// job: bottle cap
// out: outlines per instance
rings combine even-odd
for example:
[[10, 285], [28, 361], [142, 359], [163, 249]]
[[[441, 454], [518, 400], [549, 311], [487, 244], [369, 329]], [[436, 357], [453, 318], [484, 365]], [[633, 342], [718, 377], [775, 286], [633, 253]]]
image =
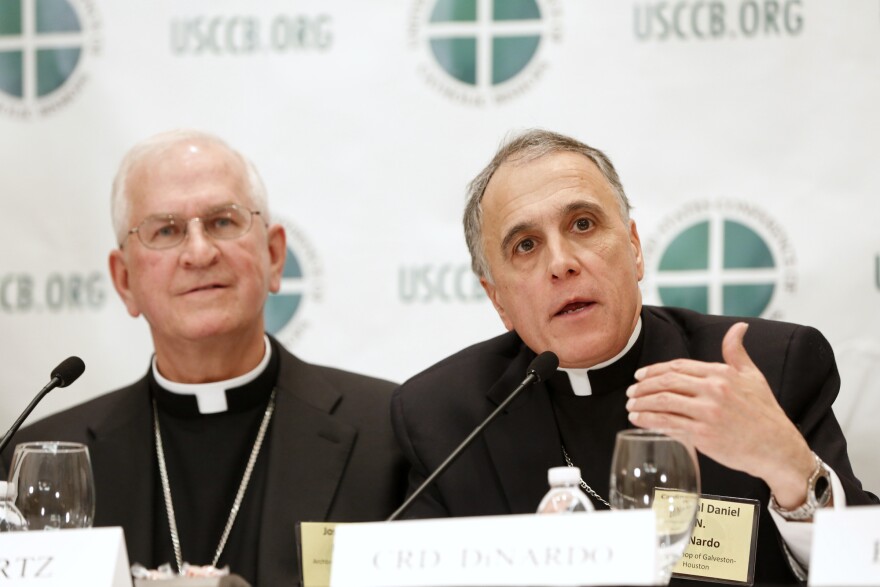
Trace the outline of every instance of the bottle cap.
[[580, 478], [580, 469], [577, 467], [572, 466], [572, 467], [565, 466], [563, 467], [555, 467], [548, 469], [548, 481], [551, 486], [578, 484]]

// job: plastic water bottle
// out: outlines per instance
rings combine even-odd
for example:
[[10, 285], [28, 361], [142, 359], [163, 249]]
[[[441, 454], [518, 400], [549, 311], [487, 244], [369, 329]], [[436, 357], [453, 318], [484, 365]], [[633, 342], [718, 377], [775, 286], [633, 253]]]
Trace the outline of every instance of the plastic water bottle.
[[593, 512], [595, 508], [587, 496], [579, 487], [580, 477], [580, 469], [576, 467], [556, 467], [548, 469], [548, 481], [551, 488], [538, 505], [537, 514], [560, 514], [578, 512]]
[[14, 505], [15, 494], [10, 491], [10, 487], [6, 481], [0, 481], [0, 532], [27, 530], [27, 523], [24, 517], [18, 508]]

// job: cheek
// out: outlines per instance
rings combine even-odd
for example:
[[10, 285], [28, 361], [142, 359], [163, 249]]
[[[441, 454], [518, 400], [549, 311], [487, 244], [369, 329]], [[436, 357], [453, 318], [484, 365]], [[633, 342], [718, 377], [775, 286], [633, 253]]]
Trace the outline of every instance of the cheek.
[[240, 279], [246, 280], [250, 288], [262, 292], [268, 292], [272, 282], [272, 276], [270, 273], [270, 260], [267, 252], [263, 250], [250, 250], [242, 252], [238, 259], [239, 262], [234, 265], [234, 270]]
[[173, 269], [169, 264], [161, 259], [142, 258], [135, 261], [132, 265], [132, 270], [130, 274], [135, 281], [135, 286], [138, 290], [155, 293], [157, 289], [160, 290], [167, 284]]
[[607, 266], [605, 271], [608, 271], [610, 276], [621, 276], [625, 275], [628, 280], [638, 270], [633, 248], [628, 243], [619, 243], [618, 245], [605, 247], [603, 251], [602, 256]]
[[507, 313], [510, 317], [518, 322], [522, 320], [529, 320], [532, 315], [536, 313], [536, 308], [541, 304], [542, 300], [541, 295], [537, 288], [531, 287], [528, 281], [524, 283], [505, 288], [502, 292], [501, 300]]

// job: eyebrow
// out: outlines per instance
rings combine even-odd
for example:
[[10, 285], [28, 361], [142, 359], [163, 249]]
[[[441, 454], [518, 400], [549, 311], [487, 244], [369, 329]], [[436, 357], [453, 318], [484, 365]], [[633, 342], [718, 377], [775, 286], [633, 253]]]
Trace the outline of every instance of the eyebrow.
[[509, 247], [519, 234], [532, 230], [538, 226], [534, 223], [530, 222], [523, 222], [515, 225], [508, 230], [501, 242], [500, 247], [503, 256], [506, 250], [507, 251]]
[[[587, 212], [602, 218], [606, 218], [606, 213], [602, 206], [596, 203], [585, 200], [578, 200], [567, 204], [558, 210], [557, 215], [563, 218], [579, 212]], [[533, 222], [520, 222], [507, 230], [501, 242], [500, 246], [502, 254], [506, 251], [512, 243], [521, 233], [532, 231], [537, 229], [537, 224]]]
[[577, 200], [579, 201], [572, 202], [563, 207], [560, 212], [560, 216], [567, 216], [577, 212], [587, 212], [595, 215], [598, 217], [604, 218], [607, 214], [604, 208], [597, 203], [585, 200]]

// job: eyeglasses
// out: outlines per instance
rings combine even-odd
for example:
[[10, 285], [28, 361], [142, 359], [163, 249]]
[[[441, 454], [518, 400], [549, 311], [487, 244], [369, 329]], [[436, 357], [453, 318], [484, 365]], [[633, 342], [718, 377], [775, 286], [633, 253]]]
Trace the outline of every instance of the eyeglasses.
[[230, 240], [238, 238], [246, 234], [252, 225], [252, 216], [261, 214], [261, 211], [253, 211], [234, 204], [217, 208], [197, 217], [193, 217], [188, 219], [176, 214], [167, 214], [150, 216], [145, 219], [137, 226], [128, 231], [127, 236], [136, 233], [142, 244], [149, 249], [159, 250], [172, 248], [184, 241], [190, 221], [194, 220], [201, 223], [207, 235], [215, 239], [224, 240]]

